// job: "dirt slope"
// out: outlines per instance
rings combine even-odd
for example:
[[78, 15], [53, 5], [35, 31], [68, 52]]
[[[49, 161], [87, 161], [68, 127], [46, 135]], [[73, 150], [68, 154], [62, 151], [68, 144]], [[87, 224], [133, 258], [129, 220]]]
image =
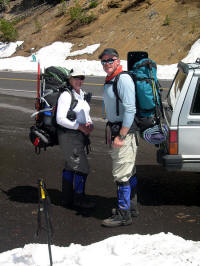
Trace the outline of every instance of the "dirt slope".
[[[122, 59], [126, 59], [127, 51], [134, 50], [143, 50], [148, 51], [149, 55], [160, 64], [168, 64], [175, 63], [185, 57], [192, 44], [200, 37], [200, 0], [103, 0], [99, 0], [97, 8], [89, 9], [87, 0], [78, 1], [86, 11], [88, 16], [92, 12], [97, 18], [96, 20], [87, 25], [77, 25], [77, 22], [72, 23], [69, 15], [69, 10], [74, 4], [74, 0], [67, 1], [66, 13], [60, 16], [61, 4], [55, 6], [51, 6], [46, 4], [35, 10], [31, 10], [31, 14], [17, 24], [17, 29], [19, 33], [18, 40], [24, 40], [23, 49], [18, 51], [15, 55], [28, 55], [30, 52], [30, 48], [35, 47], [36, 50], [55, 41], [68, 41], [74, 43], [73, 50], [82, 49], [89, 45], [97, 43], [101, 44], [99, 50], [92, 55], [83, 55], [77, 58], [97, 59], [101, 50], [106, 47], [113, 47], [118, 49]], [[14, 5], [3, 15], [8, 19], [17, 14], [21, 16], [29, 10], [13, 12], [17, 2], [20, 3], [20, 0], [10, 2]], [[38, 24], [41, 29], [37, 32]]]

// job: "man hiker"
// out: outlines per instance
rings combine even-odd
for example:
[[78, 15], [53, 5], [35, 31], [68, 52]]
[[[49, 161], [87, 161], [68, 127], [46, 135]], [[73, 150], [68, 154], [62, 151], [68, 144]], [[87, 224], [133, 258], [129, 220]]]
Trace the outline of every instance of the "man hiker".
[[135, 164], [137, 148], [136, 141], [136, 136], [133, 129], [134, 123], [134, 118], [136, 111], [135, 86], [131, 77], [127, 73], [122, 73], [119, 77], [117, 84], [117, 89], [120, 100], [119, 103], [119, 114], [116, 113], [116, 97], [113, 88], [113, 83], [116, 77], [123, 71], [120, 62], [118, 52], [112, 48], [106, 48], [99, 56], [104, 70], [107, 74], [104, 86], [104, 101], [106, 114], [108, 121], [106, 129], [111, 131], [112, 138], [110, 139], [111, 143], [112, 173], [115, 182], [117, 186], [117, 198], [118, 204], [117, 208], [112, 210], [112, 216], [102, 221], [102, 225], [108, 227], [113, 227], [132, 224], [132, 216], [138, 216], [136, 187], [137, 181], [135, 173]]

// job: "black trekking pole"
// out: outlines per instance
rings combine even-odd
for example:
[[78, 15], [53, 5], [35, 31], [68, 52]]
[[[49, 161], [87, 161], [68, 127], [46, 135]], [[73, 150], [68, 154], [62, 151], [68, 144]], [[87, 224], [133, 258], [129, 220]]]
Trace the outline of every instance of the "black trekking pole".
[[43, 179], [39, 179], [38, 182], [39, 187], [38, 188], [39, 199], [38, 206], [38, 225], [36, 235], [38, 236], [42, 228], [41, 223], [41, 212], [44, 212], [45, 219], [46, 225], [45, 231], [47, 231], [48, 244], [49, 258], [50, 262], [50, 266], [54, 265], [53, 264], [52, 260], [51, 245], [51, 238], [53, 234], [53, 230], [50, 218], [49, 213], [50, 200], [47, 192], [45, 183], [44, 183]]

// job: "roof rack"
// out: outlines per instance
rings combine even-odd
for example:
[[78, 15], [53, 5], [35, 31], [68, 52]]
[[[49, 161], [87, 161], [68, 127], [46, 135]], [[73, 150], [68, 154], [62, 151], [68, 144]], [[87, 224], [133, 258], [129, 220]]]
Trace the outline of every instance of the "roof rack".
[[197, 58], [195, 63], [185, 63], [181, 61], [178, 63], [178, 68], [180, 68], [184, 71], [183, 72], [187, 74], [190, 69], [200, 69], [200, 58]]

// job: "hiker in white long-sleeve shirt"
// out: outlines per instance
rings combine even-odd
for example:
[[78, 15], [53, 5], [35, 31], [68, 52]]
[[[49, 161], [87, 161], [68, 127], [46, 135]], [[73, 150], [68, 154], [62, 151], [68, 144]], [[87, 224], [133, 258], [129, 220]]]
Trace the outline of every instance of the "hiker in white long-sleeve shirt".
[[93, 123], [90, 116], [90, 107], [88, 103], [85, 99], [85, 95], [81, 88], [81, 87], [86, 76], [74, 71], [69, 79], [69, 85], [68, 87], [72, 93], [66, 90], [60, 96], [58, 100], [56, 116], [58, 127], [58, 138], [59, 144], [64, 155], [65, 165], [62, 177], [62, 193], [63, 203], [66, 207], [72, 205], [76, 207], [86, 208], [90, 208], [94, 207], [94, 203], [88, 200], [85, 194], [85, 186], [88, 174], [89, 174], [89, 166], [87, 156], [87, 149], [90, 142], [89, 139], [89, 135], [93, 129]]

